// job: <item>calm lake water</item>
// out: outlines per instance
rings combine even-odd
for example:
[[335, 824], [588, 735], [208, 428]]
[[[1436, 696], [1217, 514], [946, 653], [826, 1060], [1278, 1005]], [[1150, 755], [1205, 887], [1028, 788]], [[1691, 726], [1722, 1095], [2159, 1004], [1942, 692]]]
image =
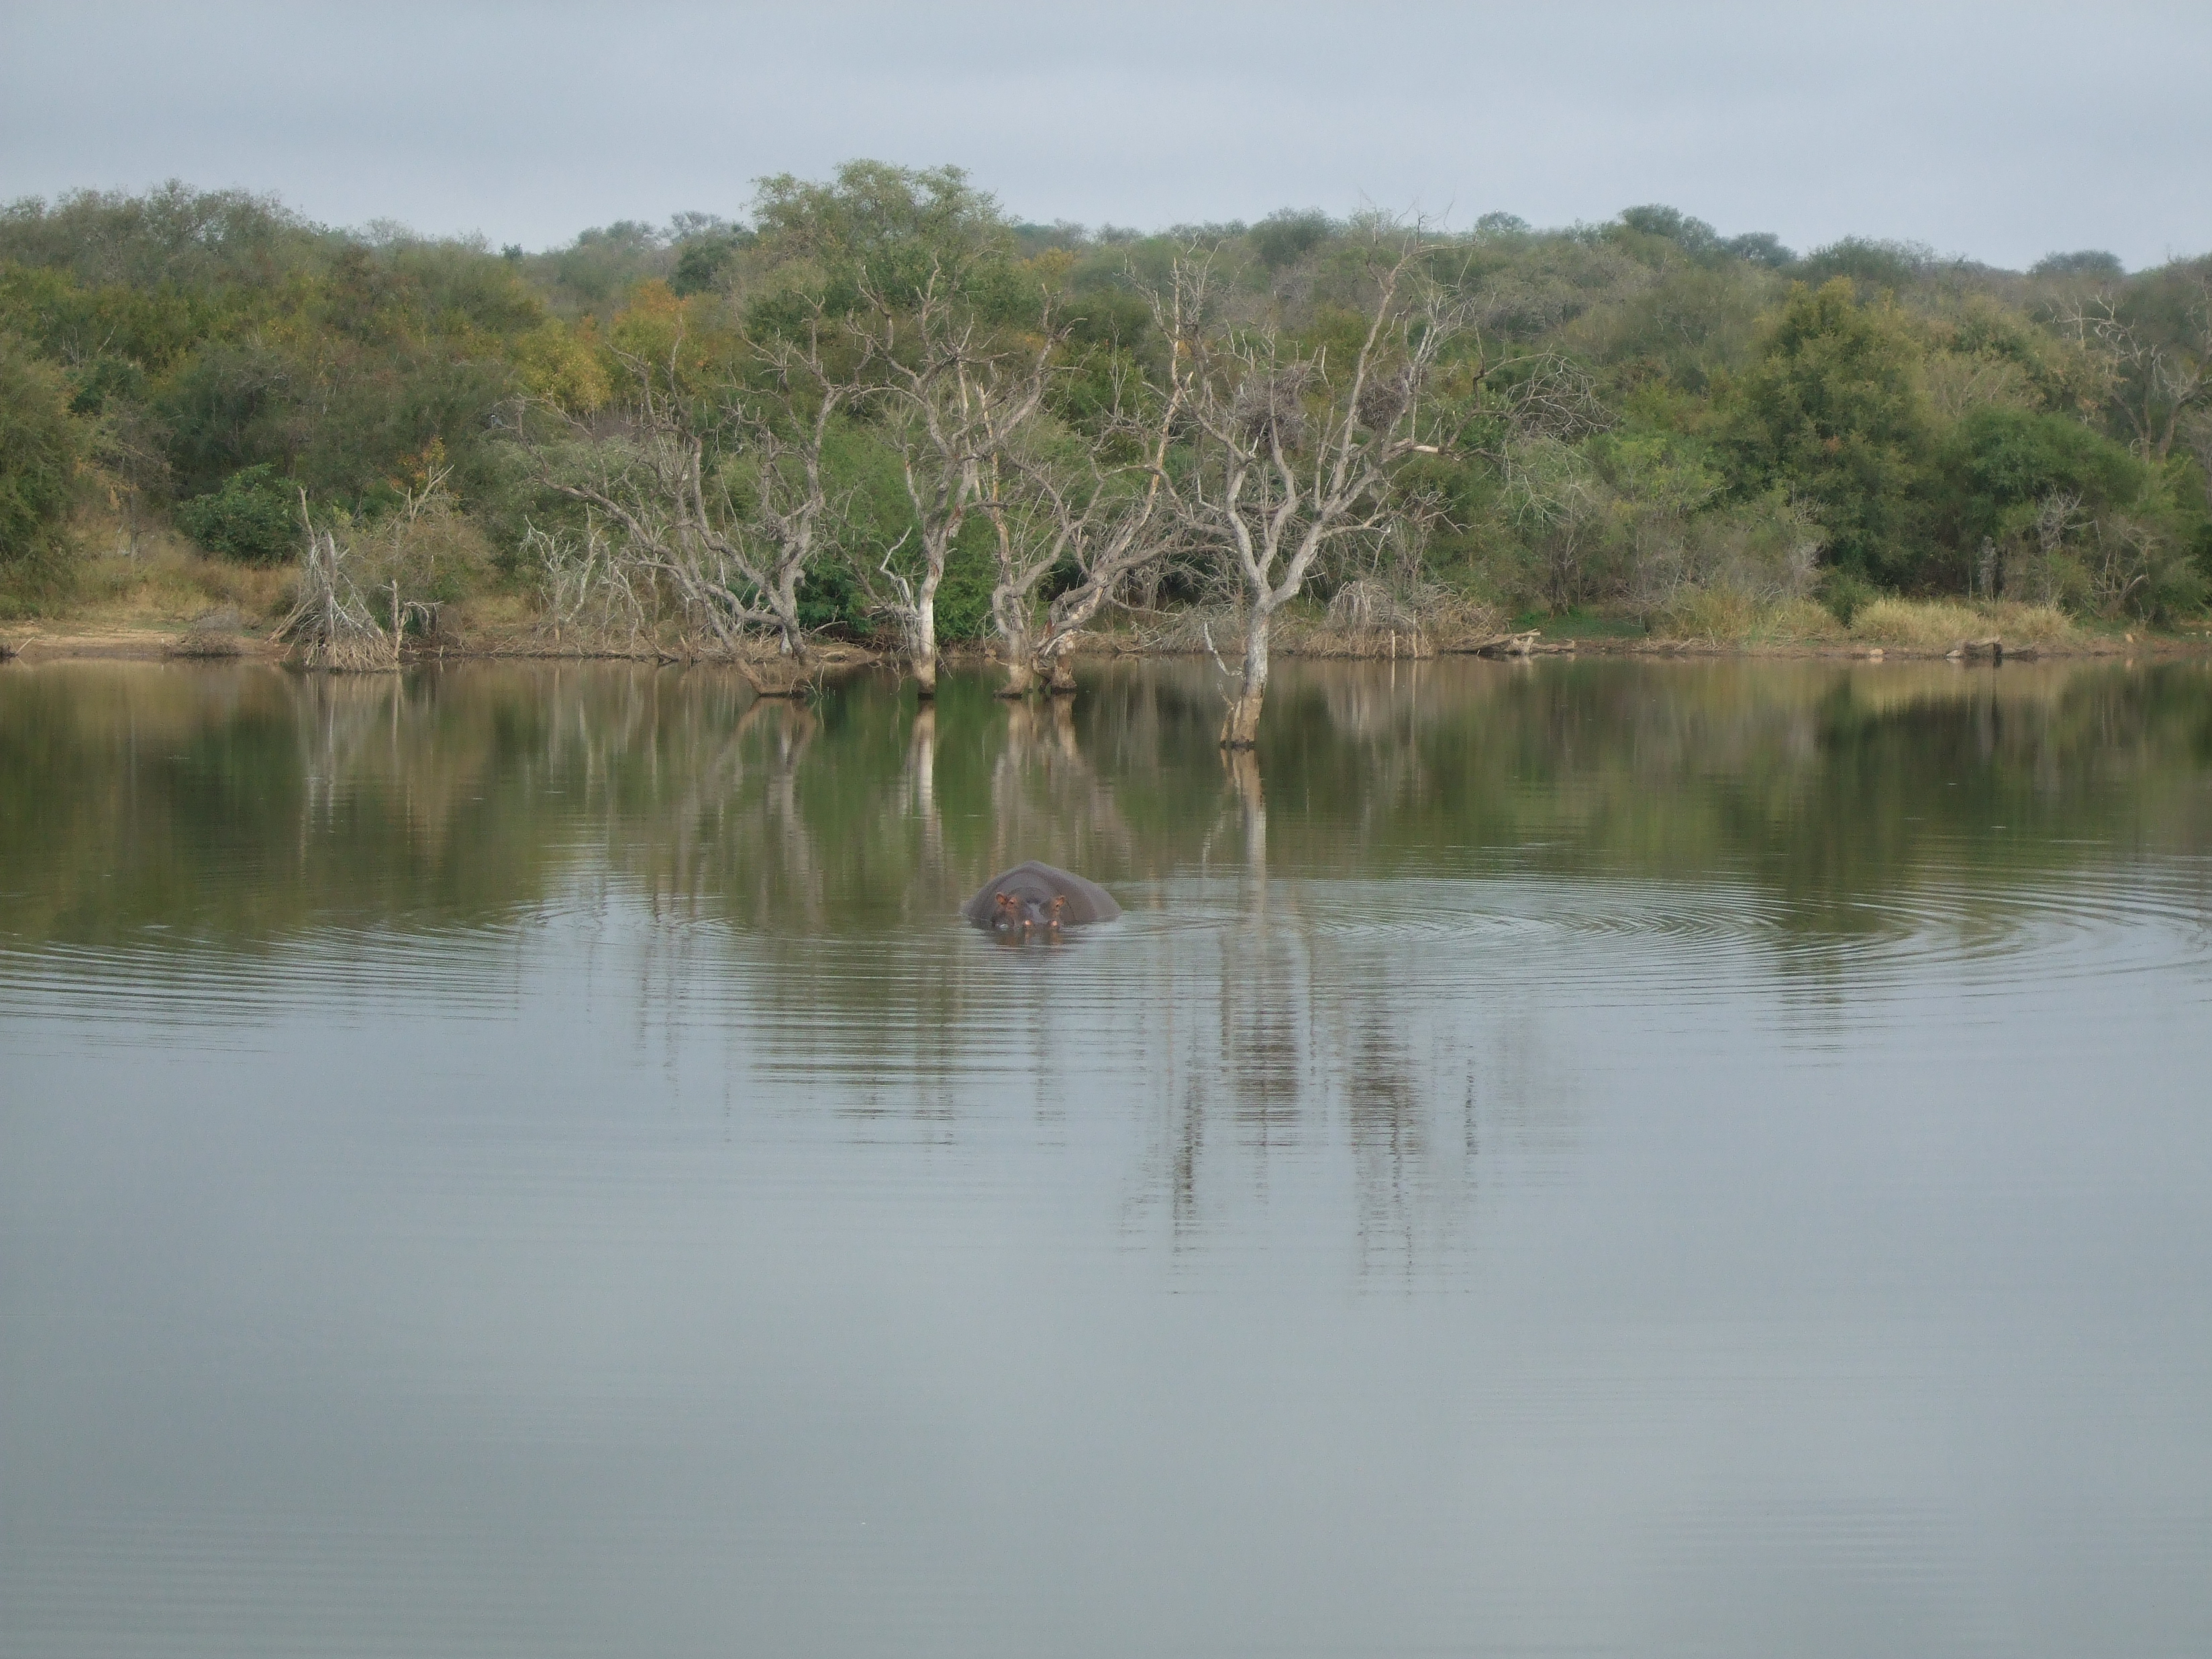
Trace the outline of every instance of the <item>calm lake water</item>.
[[[2212, 1651], [2212, 668], [2155, 666], [1445, 662], [1281, 669], [1255, 765], [1224, 766], [1210, 665], [1092, 670], [1073, 708], [1008, 708], [957, 677], [932, 715], [888, 680], [857, 679], [805, 708], [761, 704], [714, 672], [498, 665], [327, 681], [255, 667], [63, 664], [0, 672], [0, 1653], [46, 1656], [2203, 1655]], [[1127, 915], [1054, 947], [1006, 948], [954, 915], [988, 875], [1033, 856], [1101, 878]]]

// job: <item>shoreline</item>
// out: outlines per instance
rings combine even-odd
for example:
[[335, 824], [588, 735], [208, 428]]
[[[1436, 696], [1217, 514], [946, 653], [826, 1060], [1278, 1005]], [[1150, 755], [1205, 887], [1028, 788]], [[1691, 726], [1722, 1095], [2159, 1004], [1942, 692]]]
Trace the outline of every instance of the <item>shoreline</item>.
[[[1455, 656], [1514, 660], [1589, 656], [1657, 659], [1825, 660], [1866, 662], [1962, 660], [1960, 652], [1873, 641], [1781, 642], [1607, 635], [1545, 639], [1540, 631], [1526, 650], [1461, 644], [1396, 653], [1276, 647], [1274, 655], [1289, 659], [1412, 664]], [[287, 645], [246, 635], [224, 642], [225, 648], [186, 647], [190, 627], [95, 624], [26, 627], [0, 633], [0, 664], [82, 660], [150, 661], [214, 665], [232, 661], [287, 665], [294, 653]], [[737, 665], [725, 657], [656, 652], [568, 648], [497, 640], [465, 641], [407, 651], [399, 666], [464, 661], [634, 662], [678, 666]], [[2018, 661], [2212, 658], [2212, 634], [2148, 634], [2005, 647], [2002, 659]], [[1206, 659], [1206, 653], [1144, 645], [1123, 635], [1101, 635], [1075, 651], [1078, 660]], [[899, 653], [830, 641], [820, 652], [820, 667], [833, 673], [898, 661]], [[1000, 659], [990, 649], [962, 643], [940, 653], [946, 665], [965, 669], [994, 669]], [[1982, 663], [1989, 658], [1968, 652], [1962, 659]]]

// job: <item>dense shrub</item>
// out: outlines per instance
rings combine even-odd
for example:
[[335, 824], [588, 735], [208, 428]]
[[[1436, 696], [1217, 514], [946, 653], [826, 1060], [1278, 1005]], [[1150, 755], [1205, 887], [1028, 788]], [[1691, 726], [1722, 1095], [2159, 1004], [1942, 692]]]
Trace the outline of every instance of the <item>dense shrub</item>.
[[243, 468], [228, 477], [219, 489], [182, 503], [175, 514], [179, 527], [201, 546], [215, 553], [255, 562], [274, 562], [294, 552], [301, 533], [301, 502], [296, 489], [268, 464]]
[[66, 519], [78, 487], [79, 468], [86, 450], [84, 430], [70, 414], [71, 388], [62, 373], [27, 354], [16, 342], [0, 335], [0, 563], [16, 581], [51, 588], [65, 576]]

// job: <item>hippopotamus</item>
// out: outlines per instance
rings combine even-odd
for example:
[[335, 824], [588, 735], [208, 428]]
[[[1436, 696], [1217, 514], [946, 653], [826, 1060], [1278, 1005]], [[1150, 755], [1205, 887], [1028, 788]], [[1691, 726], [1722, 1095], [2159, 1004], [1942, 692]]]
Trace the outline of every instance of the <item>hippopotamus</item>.
[[974, 925], [1010, 933], [1051, 933], [1066, 926], [1113, 921], [1121, 914], [1121, 907], [1102, 886], [1082, 877], [1032, 860], [996, 876], [963, 906], [962, 915]]

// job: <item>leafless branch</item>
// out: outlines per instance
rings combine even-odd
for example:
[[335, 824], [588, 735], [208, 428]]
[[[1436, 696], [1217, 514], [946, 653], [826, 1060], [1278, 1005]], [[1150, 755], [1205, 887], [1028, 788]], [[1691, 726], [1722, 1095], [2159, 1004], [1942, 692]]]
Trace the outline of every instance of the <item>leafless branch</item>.
[[1272, 617], [1298, 593], [1331, 547], [1383, 532], [1405, 504], [1395, 475], [1410, 455], [1438, 453], [1454, 434], [1443, 413], [1424, 405], [1443, 348], [1474, 325], [1473, 307], [1447, 292], [1426, 270], [1425, 246], [1411, 236], [1376, 245], [1371, 305], [1362, 339], [1346, 362], [1288, 341], [1269, 323], [1236, 331], [1205, 329], [1211, 258], [1195, 248], [1176, 262], [1167, 290], [1154, 297], [1155, 313], [1170, 343], [1171, 380], [1188, 431], [1194, 465], [1162, 477], [1167, 509], [1184, 535], [1216, 550], [1240, 576], [1247, 615], [1243, 670], [1222, 737], [1225, 745], [1247, 748], [1254, 739], [1267, 678]]

